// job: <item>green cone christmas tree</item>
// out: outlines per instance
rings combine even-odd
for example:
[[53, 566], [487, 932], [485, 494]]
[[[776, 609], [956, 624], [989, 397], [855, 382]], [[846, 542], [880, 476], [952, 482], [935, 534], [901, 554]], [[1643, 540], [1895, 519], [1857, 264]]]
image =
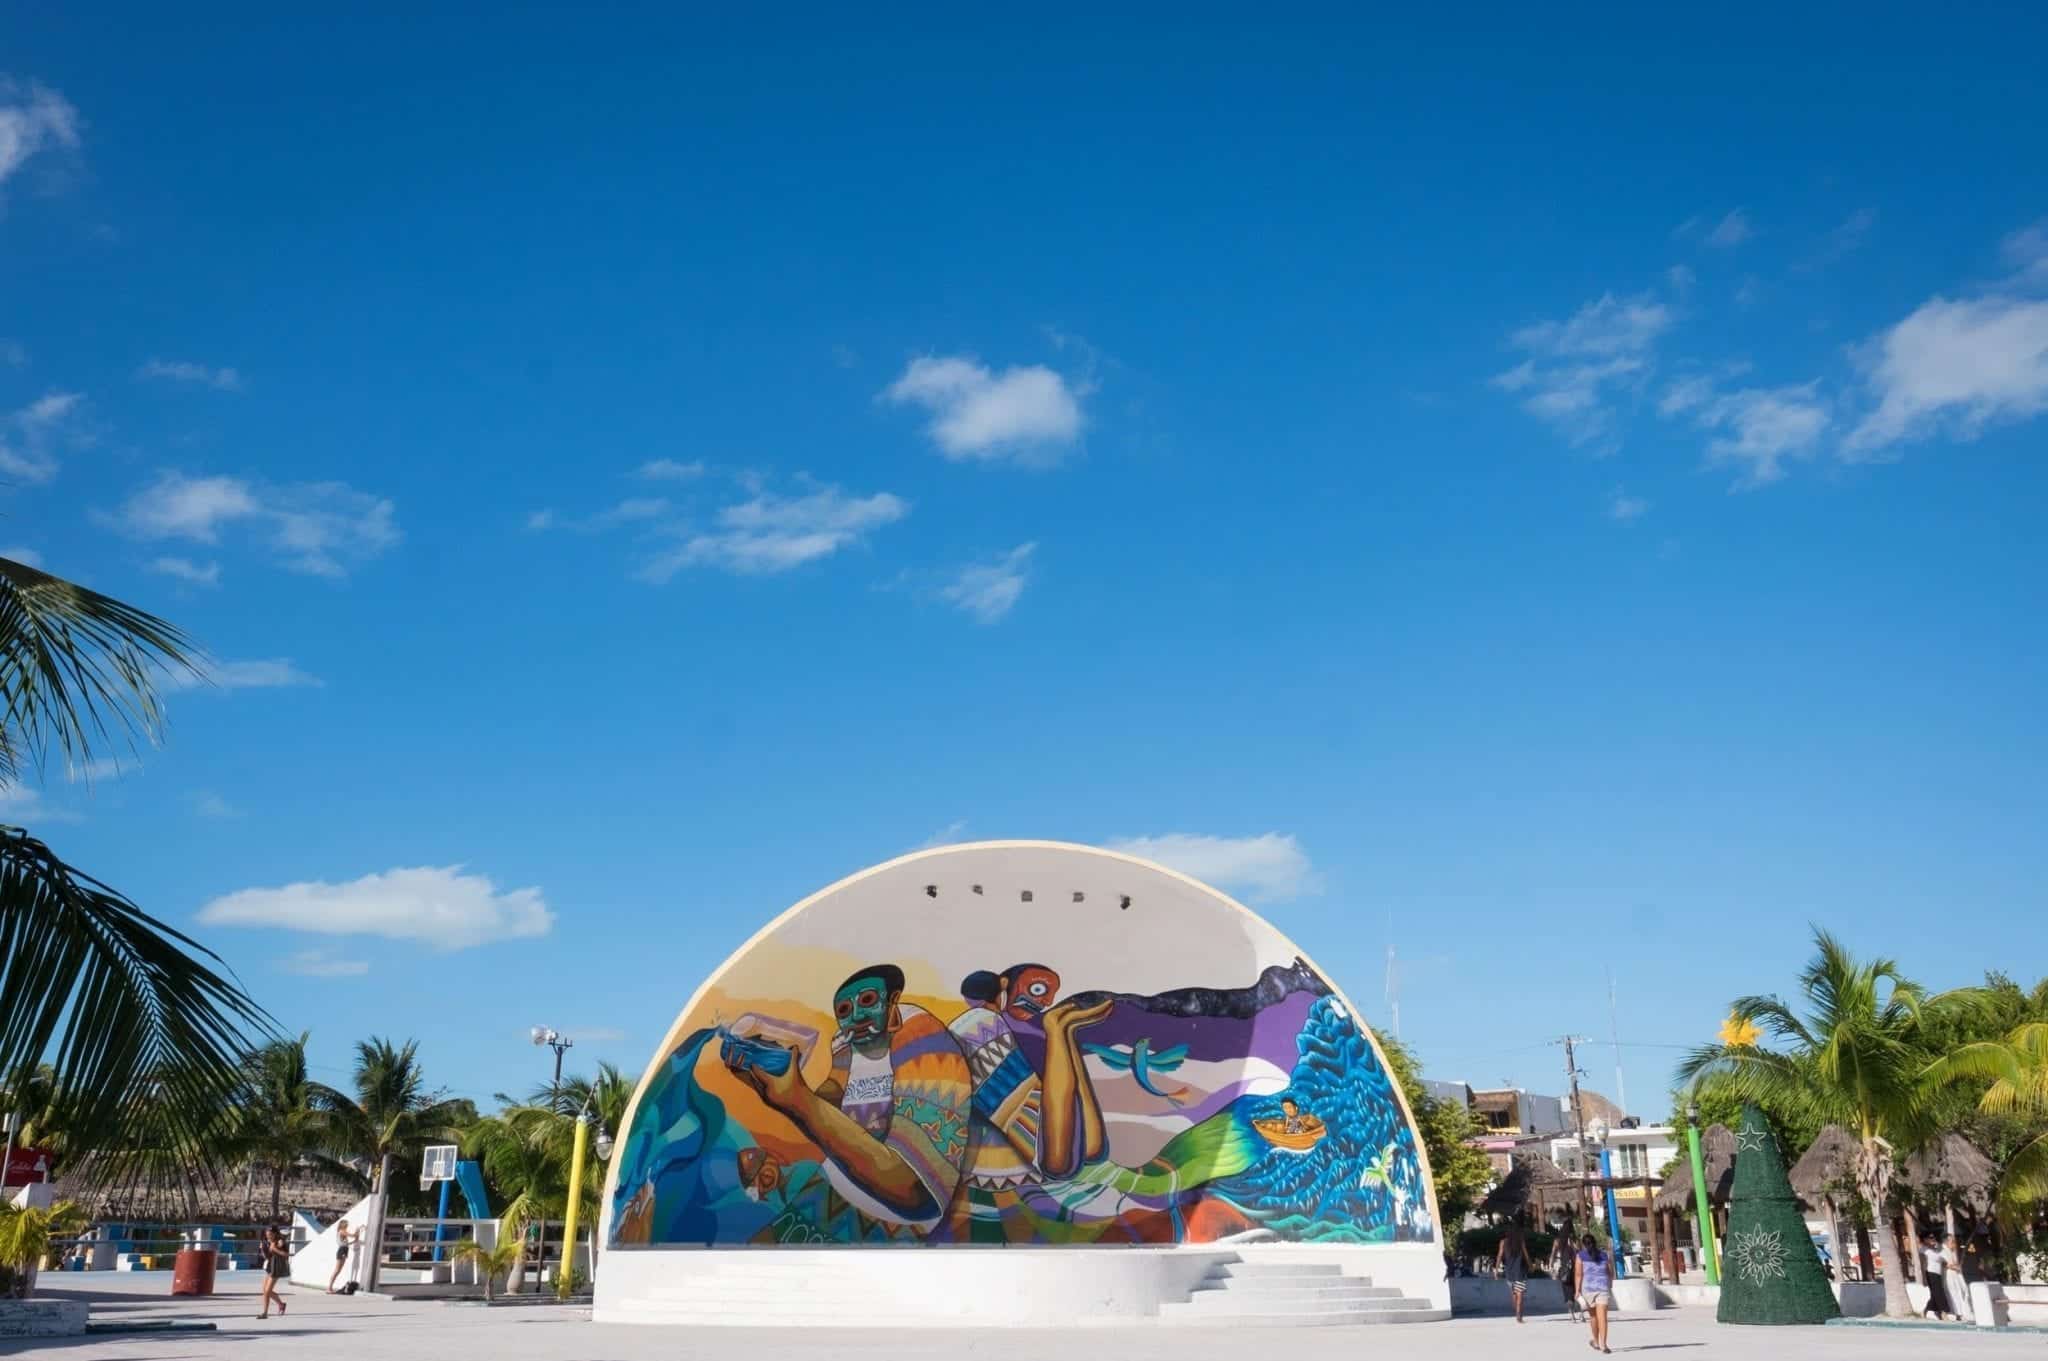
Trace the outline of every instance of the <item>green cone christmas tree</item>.
[[1726, 1239], [1722, 1254], [1722, 1280], [1718, 1316], [1720, 1323], [1771, 1325], [1821, 1324], [1841, 1313], [1786, 1175], [1782, 1154], [1768, 1125], [1755, 1106], [1744, 1106], [1737, 1142]]

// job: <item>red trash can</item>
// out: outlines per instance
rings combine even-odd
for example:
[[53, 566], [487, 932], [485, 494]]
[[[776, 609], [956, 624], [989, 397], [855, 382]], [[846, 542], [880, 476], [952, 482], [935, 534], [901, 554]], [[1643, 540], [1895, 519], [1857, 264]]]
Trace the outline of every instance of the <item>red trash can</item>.
[[211, 1246], [200, 1248], [181, 1248], [175, 1255], [171, 1293], [174, 1296], [209, 1296], [213, 1294], [217, 1261], [216, 1250]]

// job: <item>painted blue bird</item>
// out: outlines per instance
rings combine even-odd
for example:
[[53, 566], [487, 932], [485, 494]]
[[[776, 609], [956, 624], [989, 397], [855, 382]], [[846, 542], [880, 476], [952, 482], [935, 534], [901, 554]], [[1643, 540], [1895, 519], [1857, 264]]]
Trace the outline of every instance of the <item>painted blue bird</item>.
[[1188, 1057], [1188, 1047], [1183, 1044], [1153, 1053], [1150, 1038], [1140, 1038], [1130, 1046], [1108, 1046], [1090, 1043], [1083, 1045], [1086, 1052], [1100, 1059], [1114, 1071], [1130, 1071], [1140, 1088], [1177, 1106], [1183, 1105], [1189, 1089], [1183, 1086], [1172, 1091], [1163, 1090], [1152, 1082], [1152, 1074], [1171, 1072], [1179, 1067]]

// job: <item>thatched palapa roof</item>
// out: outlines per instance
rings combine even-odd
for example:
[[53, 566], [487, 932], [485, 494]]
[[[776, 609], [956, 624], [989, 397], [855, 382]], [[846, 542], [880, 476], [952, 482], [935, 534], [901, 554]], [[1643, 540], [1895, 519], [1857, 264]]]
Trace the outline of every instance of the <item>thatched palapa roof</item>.
[[1516, 1158], [1510, 1171], [1481, 1202], [1477, 1212], [1491, 1216], [1508, 1216], [1525, 1209], [1540, 1213], [1552, 1204], [1567, 1202], [1578, 1194], [1581, 1186], [1580, 1180], [1567, 1174], [1548, 1158], [1538, 1155], [1524, 1155]]
[[1992, 1160], [1968, 1139], [1954, 1132], [1945, 1132], [1904, 1159], [1898, 1167], [1899, 1179], [1918, 1189], [1939, 1185], [1951, 1188], [1957, 1193], [1958, 1202], [1978, 1213], [1989, 1212], [1998, 1176], [1998, 1168]]
[[[101, 1180], [87, 1166], [58, 1179], [60, 1197], [76, 1200], [94, 1220], [158, 1223], [258, 1223], [269, 1219], [271, 1203], [271, 1172], [265, 1167], [239, 1167], [216, 1176], [171, 1180], [147, 1177]], [[302, 1165], [289, 1171], [283, 1179], [278, 1202], [281, 1216], [300, 1209], [322, 1218], [340, 1215], [362, 1197], [362, 1187], [342, 1174]]]
[[[1723, 1125], [1715, 1124], [1704, 1130], [1701, 1137], [1702, 1160], [1711, 1205], [1725, 1205], [1731, 1192], [1736, 1141], [1734, 1134]], [[1670, 1176], [1654, 1199], [1654, 1208], [1688, 1213], [1694, 1210], [1694, 1191], [1689, 1158], [1681, 1158], [1673, 1168]]]
[[1805, 1153], [1788, 1171], [1788, 1179], [1794, 1192], [1810, 1206], [1821, 1206], [1832, 1189], [1853, 1178], [1859, 1145], [1855, 1138], [1840, 1126], [1830, 1125], [1822, 1129]]

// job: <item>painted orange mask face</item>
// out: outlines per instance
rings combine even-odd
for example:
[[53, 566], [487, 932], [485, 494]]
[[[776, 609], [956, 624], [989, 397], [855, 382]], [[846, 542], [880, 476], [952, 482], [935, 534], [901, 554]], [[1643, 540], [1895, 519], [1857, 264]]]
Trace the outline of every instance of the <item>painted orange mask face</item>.
[[1006, 1011], [1014, 1018], [1020, 1020], [1033, 1020], [1054, 1004], [1060, 987], [1060, 977], [1052, 970], [1038, 966], [1031, 966], [1020, 970], [1015, 977], [1007, 979], [1006, 998]]

